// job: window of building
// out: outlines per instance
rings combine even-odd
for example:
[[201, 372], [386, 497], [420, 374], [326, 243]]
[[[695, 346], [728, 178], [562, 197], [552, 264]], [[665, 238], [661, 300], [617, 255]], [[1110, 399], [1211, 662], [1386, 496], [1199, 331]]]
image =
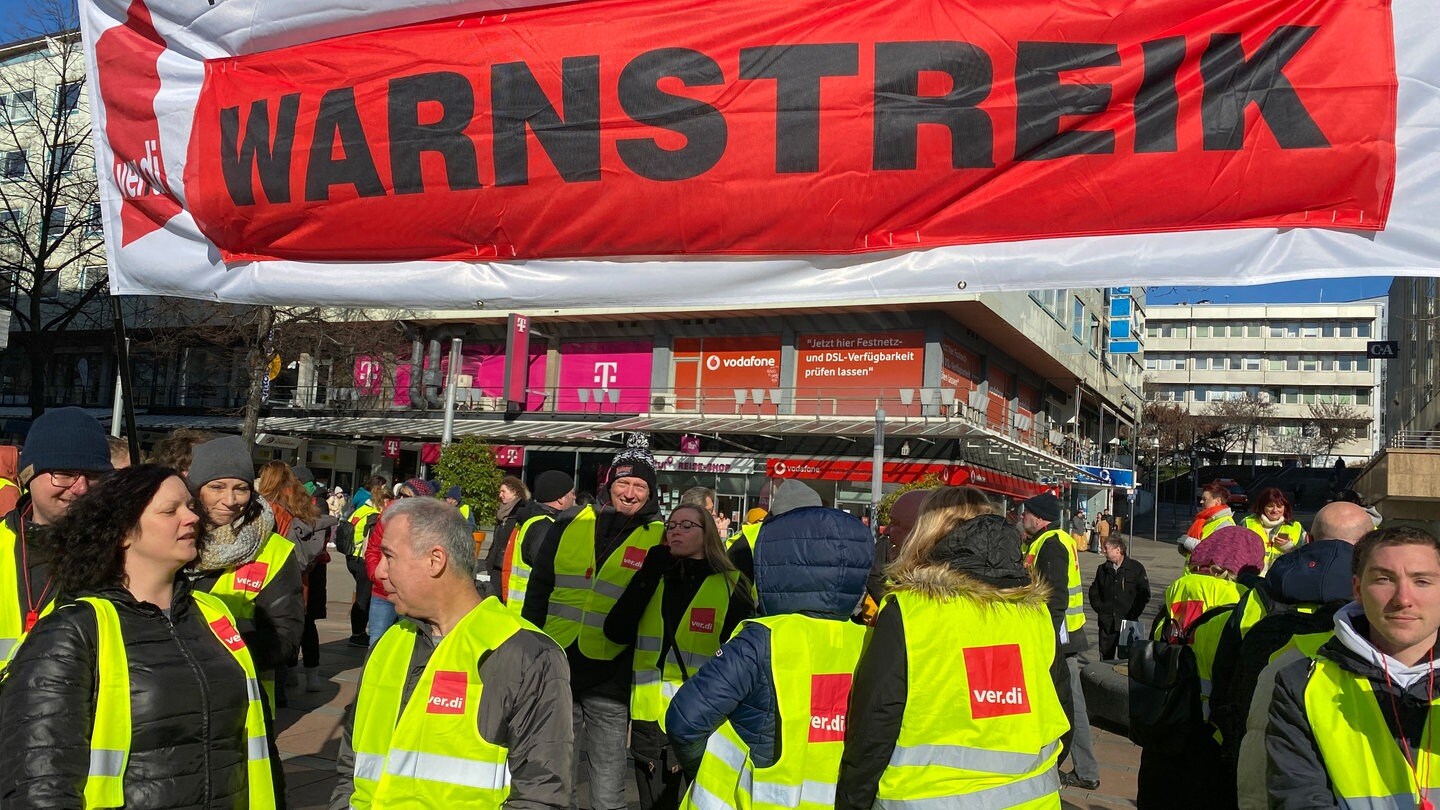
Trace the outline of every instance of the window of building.
[[56, 113], [58, 117], [68, 116], [78, 109], [84, 82], [78, 81], [62, 83], [56, 91]]
[[1318, 323], [1305, 323], [1300, 328], [1300, 336], [1306, 338], [1313, 338], [1321, 336], [1321, 330]]
[[1194, 368], [1197, 370], [1207, 370], [1210, 364], [1208, 356], [1198, 356], [1194, 358]]
[[1286, 363], [1283, 358], [1270, 358], [1268, 361], [1268, 369], [1271, 371], [1281, 371], [1285, 370]]
[[1300, 394], [1297, 388], [1286, 388], [1282, 389], [1281, 402], [1284, 404], [1298, 404], [1300, 401]]
[[1357, 337], [1366, 338], [1371, 337], [1371, 324], [1368, 322], [1360, 322], [1357, 326]]
[[1301, 328], [1299, 322], [1287, 322], [1285, 325], [1285, 336], [1292, 338], [1299, 337]]
[[1301, 371], [1313, 372], [1318, 370], [1318, 358], [1313, 355], [1305, 355], [1301, 357]]
[[1355, 368], [1359, 371], [1370, 371], [1371, 360], [1367, 357], [1362, 355], [1355, 358]]
[[1156, 338], [1160, 337], [1161, 331], [1159, 327], [1154, 325], [1148, 325], [1145, 331], [1147, 338]]
[[1274, 338], [1280, 338], [1285, 336], [1285, 326], [1281, 323], [1273, 323], [1269, 325], [1269, 337]]
[[[1207, 324], [1198, 324], [1194, 327], [1196, 338], [1207, 338], [1211, 336], [1211, 326]], [[1223, 331], [1223, 326], [1215, 328]], [[1217, 336], [1222, 336], [1224, 335], [1217, 334]]]
[[1355, 403], [1362, 405], [1367, 405], [1371, 404], [1371, 389], [1357, 389], [1355, 392]]
[[1300, 371], [1300, 359], [1298, 355], [1287, 355], [1285, 359], [1286, 367], [1286, 371]]
[[82, 235], [88, 238], [98, 238], [102, 233], [102, 221], [100, 203], [93, 203], [88, 205], [87, 212]]
[[63, 206], [57, 206], [52, 211], [51, 215], [46, 222], [46, 238], [51, 240], [60, 238], [65, 230], [68, 216], [68, 209]]
[[1247, 337], [1254, 338], [1263, 337], [1263, 324], [1250, 324], [1245, 327]]
[[57, 145], [50, 153], [50, 162], [47, 168], [50, 174], [54, 176], [70, 174], [73, 170], [73, 158], [77, 147], [76, 143], [63, 143]]
[[20, 220], [18, 215], [15, 211], [7, 209], [0, 209], [0, 244], [14, 244], [20, 242]]
[[1327, 338], [1332, 338], [1336, 336], [1337, 328], [1337, 324], [1333, 322], [1325, 322], [1322, 327], [1322, 335]]
[[1334, 361], [1329, 355], [1319, 357], [1319, 371], [1330, 371], [1334, 370]]
[[1100, 318], [1094, 314], [1089, 315], [1090, 341], [1090, 348], [1092, 353], [1098, 355], [1102, 346], [1103, 338]]
[[14, 90], [0, 95], [0, 115], [9, 123], [20, 123], [30, 121], [35, 118], [35, 90], [32, 88], [24, 90]]
[[1258, 356], [1245, 356], [1242, 361], [1242, 366], [1244, 370], [1253, 371], [1257, 371], [1261, 370], [1261, 358]]
[[3, 178], [7, 180], [16, 180], [25, 178], [27, 166], [26, 152], [23, 148], [4, 152], [0, 157], [3, 161]]
[[1085, 317], [1085, 307], [1080, 298], [1076, 297], [1072, 299], [1072, 309], [1071, 330], [1072, 336], [1076, 341], [1084, 341]]

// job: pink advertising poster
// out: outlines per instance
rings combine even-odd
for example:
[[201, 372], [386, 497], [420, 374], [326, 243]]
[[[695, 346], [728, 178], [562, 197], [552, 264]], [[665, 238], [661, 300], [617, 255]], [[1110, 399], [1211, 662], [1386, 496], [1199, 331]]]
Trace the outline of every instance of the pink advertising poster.
[[[565, 411], [597, 411], [627, 413], [639, 413], [649, 411], [652, 373], [652, 344], [647, 341], [627, 341], [623, 342], [570, 342], [561, 344], [559, 409]], [[602, 394], [603, 406], [596, 405], [594, 393], [598, 390], [603, 392], [618, 391], [618, 403], [611, 404], [609, 393]], [[582, 402], [580, 395], [583, 389], [589, 402]]]
[[[474, 396], [490, 397], [503, 400], [504, 393], [505, 348], [504, 344], [475, 344], [462, 346], [461, 375], [469, 375]], [[539, 343], [529, 346], [526, 391], [526, 410], [531, 412], [541, 410], [545, 401], [546, 349], [544, 344]], [[442, 374], [448, 374], [449, 361], [447, 353], [441, 360]], [[465, 390], [462, 379], [461, 391]]]

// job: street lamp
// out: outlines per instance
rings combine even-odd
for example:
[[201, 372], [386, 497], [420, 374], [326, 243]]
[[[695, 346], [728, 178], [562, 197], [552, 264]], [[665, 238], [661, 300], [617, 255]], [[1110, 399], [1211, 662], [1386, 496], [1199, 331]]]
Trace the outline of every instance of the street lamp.
[[1154, 478], [1155, 482], [1154, 491], [1154, 506], [1152, 530], [1152, 541], [1158, 544], [1158, 516], [1160, 508], [1160, 495], [1159, 488], [1160, 466], [1160, 457], [1159, 453], [1160, 443], [1157, 435], [1152, 441], [1151, 445], [1155, 455], [1154, 462], [1155, 471]]

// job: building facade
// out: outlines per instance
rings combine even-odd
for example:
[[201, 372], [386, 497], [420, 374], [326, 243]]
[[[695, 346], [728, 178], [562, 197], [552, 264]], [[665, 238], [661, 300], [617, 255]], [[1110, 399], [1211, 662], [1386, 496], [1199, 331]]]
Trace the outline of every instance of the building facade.
[[[1146, 330], [1145, 391], [1149, 400], [1176, 404], [1194, 416], [1227, 414], [1226, 401], [1251, 400], [1267, 404], [1266, 414], [1250, 439], [1232, 446], [1221, 461], [1240, 463], [1254, 456], [1260, 463], [1322, 465], [1342, 459], [1348, 464], [1368, 460], [1380, 443], [1382, 365], [1367, 356], [1367, 343], [1383, 338], [1386, 305], [1382, 299], [1336, 304], [1167, 305], [1150, 307]], [[1342, 422], [1353, 426], [1354, 437], [1331, 449], [1316, 439], [1328, 424]]]

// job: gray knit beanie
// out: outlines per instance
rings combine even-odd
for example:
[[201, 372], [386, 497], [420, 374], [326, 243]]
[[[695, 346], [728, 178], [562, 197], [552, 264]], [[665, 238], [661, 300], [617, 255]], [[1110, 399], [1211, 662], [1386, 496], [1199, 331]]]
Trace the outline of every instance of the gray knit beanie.
[[251, 482], [255, 479], [251, 447], [241, 436], [226, 436], [197, 445], [194, 449], [190, 467], [187, 474], [187, 482], [193, 491], [212, 481], [222, 479], [236, 479]]

